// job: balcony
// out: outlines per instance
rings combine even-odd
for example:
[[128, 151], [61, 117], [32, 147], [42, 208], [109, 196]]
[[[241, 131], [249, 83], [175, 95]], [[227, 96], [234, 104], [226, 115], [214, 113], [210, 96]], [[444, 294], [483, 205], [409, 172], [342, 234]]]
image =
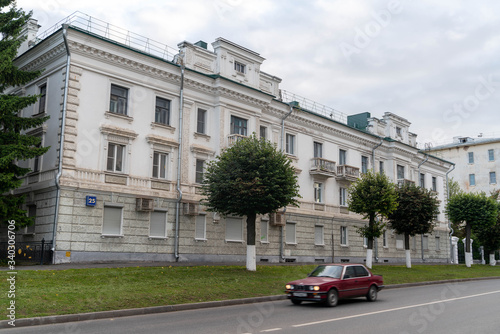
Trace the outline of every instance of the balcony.
[[231, 147], [232, 146], [240, 140], [244, 139], [249, 137], [243, 135], [237, 134], [232, 134], [228, 136], [228, 140], [227, 147]]
[[356, 181], [359, 177], [360, 173], [359, 168], [347, 165], [339, 165], [337, 168], [337, 180], [343, 180], [347, 181], [352, 182]]
[[317, 157], [312, 159], [311, 162], [310, 175], [320, 176], [327, 177], [332, 177], [336, 175], [336, 164], [334, 161], [330, 161], [322, 158]]
[[406, 179], [398, 179], [397, 181], [397, 185], [400, 187], [406, 185], [415, 185], [415, 181], [413, 181]]

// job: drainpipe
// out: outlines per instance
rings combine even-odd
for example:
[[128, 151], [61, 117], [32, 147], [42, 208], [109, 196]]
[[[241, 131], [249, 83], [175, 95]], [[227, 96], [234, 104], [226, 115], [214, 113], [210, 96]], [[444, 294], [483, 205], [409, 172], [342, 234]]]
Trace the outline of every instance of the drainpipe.
[[[289, 105], [290, 110], [281, 120], [281, 148], [280, 146], [281, 151], [284, 151], [285, 142], [284, 131], [285, 120], [293, 111], [293, 107], [290, 102]], [[284, 262], [285, 258], [284, 257], [284, 249], [283, 245], [284, 241], [284, 228], [282, 225], [280, 228], [280, 262]], [[286, 206], [283, 212], [284, 215], [286, 212]]]
[[175, 228], [174, 254], [176, 263], [179, 261], [179, 216], [180, 206], [182, 198], [182, 192], [180, 183], [181, 177], [182, 136], [183, 128], [183, 95], [184, 73], [185, 67], [184, 63], [183, 54], [180, 54], [179, 61], [180, 61], [181, 77], [180, 91], [179, 114], [179, 132], [178, 139], [179, 143], [178, 152], [177, 175], [177, 191], [179, 195], [176, 205]]
[[[450, 250], [450, 263], [453, 263], [454, 257], [452, 251], [453, 247], [452, 240], [452, 236], [454, 232], [454, 231], [449, 220], [449, 217], [447, 217], [448, 221], [448, 226], [450, 230], [449, 234]], [[448, 176], [455, 168], [455, 164], [453, 164], [451, 169], [446, 173], [446, 177], [447, 193], [447, 204], [449, 201], [449, 181]]]
[[[375, 172], [375, 150], [383, 144], [383, 140], [381, 137], [381, 141], [372, 149], [372, 171]], [[378, 251], [378, 238], [375, 238], [374, 242], [375, 254], [375, 262], [377, 263], [379, 262]]]
[[59, 148], [58, 171], [55, 180], [56, 192], [55, 207], [54, 222], [52, 244], [52, 263], [55, 263], [56, 257], [55, 253], [56, 247], [57, 224], [58, 222], [58, 214], [60, 203], [60, 178], [62, 174], [63, 152], [64, 141], [65, 131], [65, 125], [67, 106], [68, 89], [71, 57], [67, 39], [67, 32], [68, 24], [62, 24], [63, 32], [62, 30], [63, 39], [67, 55], [66, 67], [65, 82], [63, 100], [63, 105], [61, 125], [60, 144]]
[[[427, 153], [423, 153], [425, 154], [425, 158], [418, 166], [418, 174], [417, 179], [420, 180], [420, 169], [421, 165], [422, 165], [427, 161], [429, 157]], [[424, 236], [422, 233], [421, 238], [421, 254], [422, 262], [426, 261], [425, 260], [424, 256], [423, 241]]]

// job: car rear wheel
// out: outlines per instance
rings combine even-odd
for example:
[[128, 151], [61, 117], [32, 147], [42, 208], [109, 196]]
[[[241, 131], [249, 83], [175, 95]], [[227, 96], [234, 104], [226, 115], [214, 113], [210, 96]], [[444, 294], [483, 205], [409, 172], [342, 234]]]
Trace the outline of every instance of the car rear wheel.
[[326, 302], [326, 304], [331, 307], [335, 307], [337, 305], [338, 301], [338, 292], [334, 289], [330, 289], [327, 295]]
[[303, 302], [301, 300], [293, 299], [291, 299], [291, 302], [295, 305], [299, 305]]
[[376, 300], [377, 298], [378, 293], [377, 288], [375, 285], [372, 285], [369, 290], [366, 296], [367, 300], [372, 302]]

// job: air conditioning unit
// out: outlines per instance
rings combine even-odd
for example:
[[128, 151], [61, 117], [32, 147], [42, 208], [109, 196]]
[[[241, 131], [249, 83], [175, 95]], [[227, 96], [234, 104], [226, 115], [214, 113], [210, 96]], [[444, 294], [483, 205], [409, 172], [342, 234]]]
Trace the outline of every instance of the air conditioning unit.
[[153, 211], [154, 209], [154, 200], [150, 198], [136, 198], [136, 210], [139, 211]]
[[189, 203], [184, 203], [184, 215], [198, 215], [199, 213], [199, 205], [198, 203], [188, 202]]
[[285, 226], [285, 224], [286, 222], [284, 213], [279, 212], [275, 212], [271, 214], [270, 215], [270, 221], [272, 225], [277, 226]]

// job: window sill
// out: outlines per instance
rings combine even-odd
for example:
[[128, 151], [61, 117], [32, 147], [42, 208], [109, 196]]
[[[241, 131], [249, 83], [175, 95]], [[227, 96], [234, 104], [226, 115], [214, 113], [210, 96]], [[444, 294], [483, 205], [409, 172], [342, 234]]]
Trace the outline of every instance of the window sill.
[[260, 241], [261, 244], [270, 244], [270, 242], [268, 241]]
[[349, 248], [349, 245], [343, 244], [339, 245], [342, 247], [340, 248]]
[[287, 242], [284, 244], [292, 246], [297, 246], [297, 243], [296, 242], [292, 243]]
[[316, 244], [313, 246], [318, 247], [319, 247], [323, 248], [327, 245], [323, 244]]
[[225, 240], [226, 243], [242, 243], [245, 241], [241, 240]]
[[155, 122], [151, 122], [151, 127], [152, 129], [159, 128], [163, 129], [168, 130], [173, 134], [175, 133], [176, 128], [171, 126], [167, 124]]
[[101, 238], [122, 238], [125, 236], [121, 235], [109, 235], [103, 234], [102, 236], [101, 234]]
[[152, 236], [150, 236], [149, 235], [148, 240], [168, 240], [168, 237]]
[[105, 114], [105, 118], [108, 119], [111, 117], [117, 118], [121, 119], [126, 120], [130, 123], [134, 120], [133, 117], [127, 115], [116, 113], [110, 111], [106, 111]]
[[196, 139], [200, 138], [204, 138], [207, 142], [209, 142], [211, 138], [212, 137], [208, 135], [203, 133], [195, 132], [194, 134], [194, 138]]
[[195, 238], [194, 240], [197, 242], [207, 242], [207, 239], [205, 238]]
[[42, 112], [40, 113], [34, 114], [30, 117], [35, 118], [42, 118], [47, 116], [47, 113], [46, 112]]

